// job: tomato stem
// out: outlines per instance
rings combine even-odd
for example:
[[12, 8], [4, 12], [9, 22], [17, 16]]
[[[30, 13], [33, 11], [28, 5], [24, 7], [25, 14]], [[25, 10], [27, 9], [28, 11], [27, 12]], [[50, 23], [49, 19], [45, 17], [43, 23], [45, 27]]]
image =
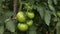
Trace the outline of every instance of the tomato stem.
[[28, 13], [28, 8], [27, 11], [26, 16]]
[[22, 2], [23, 1], [19, 0], [20, 1], [19, 12], [22, 8]]

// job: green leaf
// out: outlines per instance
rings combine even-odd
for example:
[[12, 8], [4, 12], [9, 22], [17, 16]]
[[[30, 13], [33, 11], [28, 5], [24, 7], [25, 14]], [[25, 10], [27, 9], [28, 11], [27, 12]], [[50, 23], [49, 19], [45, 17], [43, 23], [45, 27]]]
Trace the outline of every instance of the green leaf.
[[52, 0], [48, 0], [48, 4], [51, 5], [52, 5]]
[[9, 18], [10, 19], [6, 19], [5, 22], [6, 27], [9, 31], [14, 32], [15, 32], [15, 24], [13, 20]]
[[4, 32], [4, 26], [1, 25], [0, 28], [0, 34], [3, 34]]
[[57, 4], [57, 0], [53, 0], [54, 4], [56, 5]]
[[49, 5], [49, 8], [54, 11], [55, 10], [53, 6], [51, 5]]
[[60, 34], [60, 21], [59, 21], [56, 26], [57, 32], [57, 34]]
[[13, 15], [13, 11], [6, 11], [4, 14], [5, 18], [8, 18], [12, 16]]
[[46, 10], [45, 13], [44, 19], [47, 25], [49, 26], [51, 17], [50, 15], [50, 11], [48, 10]]
[[5, 18], [1, 13], [0, 16], [0, 23], [3, 24], [4, 22], [4, 18]]
[[52, 0], [48, 0], [48, 5], [50, 10], [52, 10], [52, 14], [55, 16], [56, 16], [55, 12], [56, 14], [56, 11], [53, 5]]
[[35, 0], [27, 0], [29, 3], [34, 4]]
[[35, 5], [33, 7], [36, 11], [37, 6]]
[[42, 19], [43, 19], [44, 15], [44, 8], [41, 6], [37, 6], [37, 10], [39, 13]]
[[27, 34], [36, 34], [36, 28], [37, 27], [33, 26], [29, 28], [29, 33]]
[[59, 21], [57, 19], [59, 18], [55, 17], [53, 19], [54, 22]]
[[56, 15], [56, 11], [54, 7], [51, 5], [49, 5], [50, 10], [52, 10], [51, 14], [53, 14], [56, 18], [57, 16]]

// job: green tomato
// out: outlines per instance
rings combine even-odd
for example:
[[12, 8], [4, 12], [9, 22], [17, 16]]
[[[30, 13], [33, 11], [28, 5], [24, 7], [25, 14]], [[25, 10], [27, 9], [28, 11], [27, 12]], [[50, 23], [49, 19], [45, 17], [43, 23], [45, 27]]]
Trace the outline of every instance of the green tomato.
[[60, 17], [60, 12], [57, 12], [57, 16]]
[[29, 4], [30, 3], [25, 3], [25, 6], [28, 6]]
[[33, 24], [33, 20], [28, 20], [30, 21], [27, 21], [28, 26], [32, 26]]
[[25, 8], [29, 10], [32, 10], [33, 7], [28, 5], [30, 4], [29, 3], [25, 3]]
[[32, 12], [28, 12], [26, 13], [28, 17], [28, 18], [33, 19], [34, 17], [34, 13]]
[[18, 12], [16, 16], [16, 19], [20, 22], [25, 22], [26, 18], [23, 12]]
[[28, 6], [28, 10], [32, 10], [32, 6]]
[[26, 24], [22, 24], [18, 23], [17, 28], [21, 31], [27, 31], [28, 29], [28, 25]]

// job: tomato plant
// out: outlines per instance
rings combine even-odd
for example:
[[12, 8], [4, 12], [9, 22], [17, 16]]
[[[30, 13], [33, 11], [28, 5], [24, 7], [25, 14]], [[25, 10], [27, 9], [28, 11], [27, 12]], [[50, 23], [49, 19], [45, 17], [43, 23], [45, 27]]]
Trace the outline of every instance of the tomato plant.
[[0, 0], [0, 34], [60, 34], [60, 0]]

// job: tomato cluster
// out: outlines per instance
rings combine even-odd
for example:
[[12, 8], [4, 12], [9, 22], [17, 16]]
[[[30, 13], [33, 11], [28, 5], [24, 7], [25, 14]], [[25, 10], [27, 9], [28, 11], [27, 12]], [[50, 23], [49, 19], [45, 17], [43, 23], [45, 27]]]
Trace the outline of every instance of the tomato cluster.
[[[28, 8], [25, 8], [29, 11], [23, 12], [24, 11], [19, 11], [16, 16], [16, 20], [20, 22], [18, 24], [17, 27], [20, 31], [27, 31], [29, 26], [32, 26], [33, 25], [33, 21], [34, 15], [35, 17], [33, 10], [32, 12], [32, 7], [31, 7], [27, 4], [24, 6]], [[30, 8], [29, 9], [29, 7], [30, 7]]]

